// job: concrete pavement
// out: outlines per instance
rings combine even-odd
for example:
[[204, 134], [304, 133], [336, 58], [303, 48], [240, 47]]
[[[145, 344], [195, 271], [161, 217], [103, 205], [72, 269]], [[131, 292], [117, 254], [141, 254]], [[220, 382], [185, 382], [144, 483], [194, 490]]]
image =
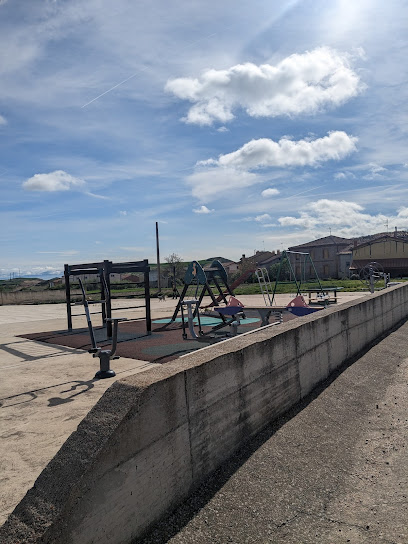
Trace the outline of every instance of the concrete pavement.
[[[43, 469], [83, 418], [114, 380], [94, 380], [93, 376], [98, 368], [98, 361], [84, 351], [23, 339], [18, 334], [66, 329], [65, 304], [38, 305], [0, 306], [0, 368], [1, 372], [0, 393], [0, 521], [1, 524], [32, 485]], [[132, 359], [122, 358], [115, 362], [114, 368], [117, 373], [117, 379], [151, 368], [153, 364]], [[175, 306], [175, 301], [168, 299], [164, 302], [152, 299], [152, 316], [159, 317], [170, 315]], [[239, 297], [246, 304], [263, 305], [262, 295]], [[138, 317], [144, 313], [142, 309], [135, 308], [120, 312], [119, 316]], [[364, 293], [345, 293], [340, 295], [340, 302], [347, 302], [351, 299], [364, 295]], [[84, 317], [75, 317], [74, 327], [84, 327], [86, 323]], [[290, 295], [278, 296], [277, 304], [285, 304], [291, 299]], [[95, 324], [99, 325], [100, 316], [94, 316]], [[132, 303], [138, 305], [140, 300]]]
[[408, 322], [378, 343], [352, 364], [346, 365], [298, 406], [259, 435], [225, 464], [170, 517], [165, 520], [139, 544], [247, 543], [324, 544], [346, 543], [361, 544], [406, 544], [408, 540]]

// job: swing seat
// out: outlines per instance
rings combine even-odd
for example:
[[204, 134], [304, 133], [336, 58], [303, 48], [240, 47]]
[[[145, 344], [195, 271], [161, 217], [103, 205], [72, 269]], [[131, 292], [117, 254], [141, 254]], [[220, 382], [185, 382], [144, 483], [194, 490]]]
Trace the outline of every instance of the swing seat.
[[226, 306], [224, 307], [215, 307], [214, 310], [223, 315], [229, 315], [233, 316], [244, 311], [242, 306]]
[[305, 300], [303, 296], [299, 295], [293, 299], [287, 306], [287, 310], [291, 313], [297, 316], [303, 316], [307, 315], [316, 311], [322, 310], [324, 308], [313, 308], [307, 305]]

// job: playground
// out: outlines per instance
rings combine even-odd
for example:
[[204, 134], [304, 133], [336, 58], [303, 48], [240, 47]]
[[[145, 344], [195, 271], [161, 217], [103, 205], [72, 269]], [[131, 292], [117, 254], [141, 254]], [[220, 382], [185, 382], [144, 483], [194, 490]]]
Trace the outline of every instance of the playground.
[[[148, 371], [156, 373], [173, 365], [182, 365], [188, 358], [183, 357], [169, 365], [150, 363], [144, 355], [140, 360], [123, 356], [111, 363], [117, 375], [111, 379], [103, 380], [93, 378], [100, 364], [85, 350], [88, 342], [86, 315], [74, 317], [75, 332], [72, 336], [83, 334], [87, 344], [79, 349], [70, 347], [62, 342], [63, 335], [70, 336], [66, 328], [66, 309], [64, 304], [49, 304], [38, 306], [32, 305], [6, 306], [0, 307], [0, 313], [3, 379], [7, 397], [0, 400], [5, 432], [1, 456], [6, 478], [0, 498], [0, 517], [3, 522], [34, 483], [37, 477], [84, 417], [108, 388], [118, 380], [136, 375], [147, 376]], [[168, 319], [174, 311], [175, 301], [171, 299], [161, 300], [154, 297], [151, 301], [152, 321]], [[140, 317], [142, 330], [144, 310], [138, 300], [127, 301], [128, 310], [120, 310], [121, 301], [114, 300], [111, 306], [135, 324]], [[365, 293], [339, 292], [338, 297], [339, 309], [365, 297]], [[256, 334], [249, 326], [244, 329], [249, 333], [221, 342], [220, 347], [250, 341]], [[263, 295], [244, 295], [239, 297], [244, 306], [262, 306]], [[177, 343], [193, 350], [193, 340], [182, 341], [182, 328], [175, 331]], [[118, 349], [127, 342], [137, 344], [136, 340], [126, 340], [121, 331], [126, 322], [120, 322]], [[285, 306], [293, 294], [277, 294], [277, 305]], [[272, 325], [263, 329], [268, 336], [281, 327]], [[59, 331], [60, 341], [54, 343], [55, 331]], [[44, 341], [28, 340], [35, 337], [44, 336]], [[212, 301], [207, 295], [203, 300], [204, 305]], [[203, 355], [213, 350], [200, 350]], [[303, 318], [299, 318], [291, 323], [302, 322]], [[154, 331], [149, 339], [154, 343]], [[197, 348], [207, 345], [197, 342]], [[159, 325], [153, 323], [152, 330]], [[280, 326], [286, 329], [289, 324]]]
[[[248, 270], [243, 274], [230, 287], [227, 274], [222, 264], [217, 259], [204, 269], [197, 260], [190, 263], [185, 274], [181, 293], [177, 292], [175, 307], [172, 314], [152, 320], [148, 261], [116, 263], [107, 260], [97, 263], [65, 265], [65, 278], [67, 329], [25, 334], [23, 338], [87, 351], [100, 361], [100, 370], [96, 373], [95, 378], [109, 378], [115, 375], [110, 361], [123, 357], [157, 363], [164, 363], [201, 348], [266, 326], [278, 325], [297, 316], [302, 316], [322, 309], [322, 305], [316, 308], [307, 304], [301, 295], [301, 278], [296, 280], [289, 255], [283, 253], [282, 262], [286, 259], [293, 273], [295, 298], [288, 300], [284, 306], [277, 306], [276, 290], [279, 279], [272, 285], [266, 269], [254, 269], [259, 284], [263, 301], [257, 304], [245, 304], [234, 296], [233, 290], [248, 278]], [[118, 307], [119, 302], [112, 292], [110, 281], [111, 275], [120, 272], [136, 272], [144, 274], [144, 303], [129, 306], [130, 300], [125, 300], [126, 306]], [[83, 278], [94, 277], [98, 285], [99, 299], [87, 296]], [[72, 287], [78, 284], [82, 293], [82, 301], [71, 295]], [[116, 315], [119, 309], [123, 312], [134, 309], [139, 311], [138, 316]], [[325, 298], [319, 281], [316, 296], [321, 295], [321, 302], [330, 302], [329, 298]], [[77, 323], [80, 316], [86, 316], [87, 327], [78, 327]], [[96, 325], [95, 319], [98, 314], [102, 317], [100, 325]], [[158, 300], [164, 302], [165, 297], [158, 293]], [[100, 310], [94, 311], [95, 305], [100, 306]]]
[[[227, 274], [220, 261], [216, 260], [204, 268], [196, 261], [192, 261], [188, 267], [183, 280], [183, 287], [179, 293], [174, 279], [176, 296], [167, 300], [159, 293], [156, 299], [168, 308], [168, 313], [151, 318], [151, 296], [149, 284], [149, 264], [147, 260], [135, 262], [116, 263], [106, 260], [102, 262], [71, 265], [65, 265], [65, 277], [67, 328], [30, 333], [22, 335], [25, 339], [87, 351], [95, 358], [99, 358], [100, 370], [95, 374], [95, 378], [109, 378], [115, 375], [110, 362], [122, 357], [163, 364], [196, 350], [268, 326], [276, 326], [292, 319], [322, 310], [332, 304], [337, 304], [342, 287], [323, 287], [308, 253], [283, 252], [276, 280], [271, 282], [267, 268], [255, 268], [246, 271], [230, 286]], [[110, 281], [111, 275], [118, 272], [136, 272], [144, 274], [144, 301], [119, 298], [112, 293]], [[248, 278], [249, 273], [255, 273], [261, 293], [254, 304], [254, 299], [244, 301], [235, 297], [234, 290]], [[281, 272], [285, 266], [289, 271], [292, 283], [292, 292], [283, 297], [277, 293]], [[301, 270], [312, 269], [315, 273], [315, 286], [310, 287], [302, 273], [296, 277], [294, 263], [300, 259], [304, 262]], [[89, 297], [82, 279], [91, 275], [97, 279], [99, 298]], [[82, 301], [71, 294], [72, 287], [78, 284], [82, 293]], [[86, 317], [87, 327], [78, 323], [81, 316]], [[97, 325], [99, 315], [101, 319]]]

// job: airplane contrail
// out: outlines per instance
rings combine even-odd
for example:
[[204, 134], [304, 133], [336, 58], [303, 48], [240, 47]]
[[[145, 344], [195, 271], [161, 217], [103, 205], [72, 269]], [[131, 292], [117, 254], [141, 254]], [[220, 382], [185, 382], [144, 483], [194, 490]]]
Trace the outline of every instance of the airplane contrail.
[[[139, 71], [133, 74], [112, 87], [89, 101], [80, 108], [84, 108], [97, 100], [128, 81], [140, 74], [140, 72], [147, 70], [147, 67], [139, 69]], [[215, 36], [219, 32], [215, 32], [188, 44], [182, 49], [177, 52], [181, 52], [186, 49], [211, 37]], [[229, 26], [225, 28], [230, 28]]]

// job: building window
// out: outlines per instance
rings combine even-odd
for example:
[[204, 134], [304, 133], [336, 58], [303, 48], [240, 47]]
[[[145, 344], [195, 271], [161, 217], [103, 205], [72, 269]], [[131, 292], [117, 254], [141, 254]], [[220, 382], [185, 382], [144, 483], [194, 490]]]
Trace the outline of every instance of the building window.
[[325, 277], [328, 277], [329, 275], [329, 267], [328, 265], [324, 265], [323, 269], [323, 273]]
[[328, 249], [323, 249], [323, 259], [328, 259], [329, 257], [329, 253]]

